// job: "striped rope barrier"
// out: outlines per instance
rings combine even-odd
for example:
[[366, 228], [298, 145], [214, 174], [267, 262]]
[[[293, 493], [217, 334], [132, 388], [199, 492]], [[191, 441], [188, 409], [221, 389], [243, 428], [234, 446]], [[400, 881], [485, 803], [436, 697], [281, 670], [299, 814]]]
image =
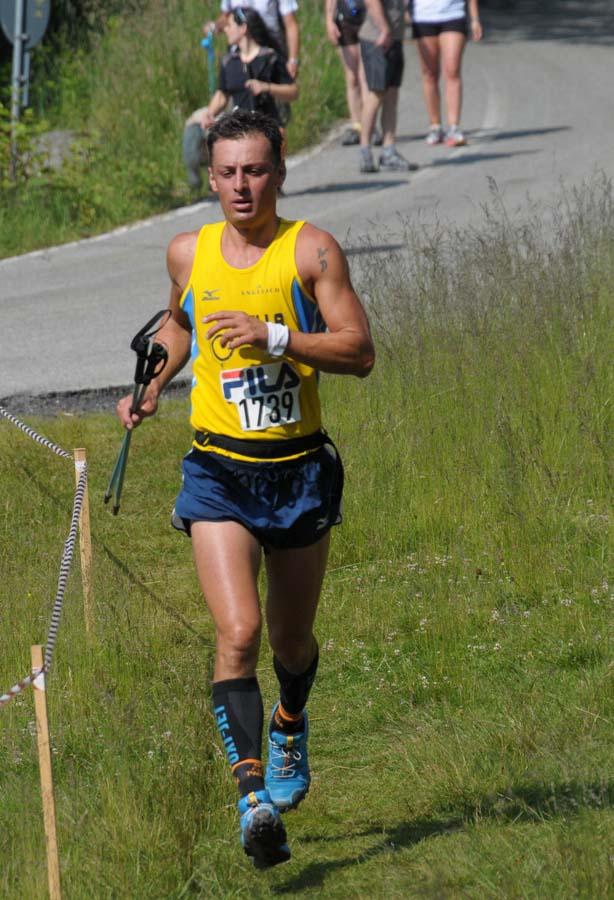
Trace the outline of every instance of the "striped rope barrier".
[[[81, 462], [77, 487], [75, 493], [69, 533], [64, 545], [56, 595], [53, 605], [50, 624], [46, 643], [43, 668], [33, 670], [5, 693], [0, 695], [0, 708], [4, 707], [29, 686], [33, 684], [39, 676], [49, 674], [57, 639], [67, 581], [71, 566], [85, 492], [87, 484], [87, 463]], [[39, 434], [0, 405], [0, 414], [31, 438], [64, 459], [73, 460], [73, 455]]]
[[36, 678], [43, 674], [45, 670], [44, 669], [33, 670], [23, 679], [12, 687], [4, 694], [0, 695], [0, 708], [8, 704], [20, 693], [35, 682]]
[[53, 606], [49, 630], [45, 647], [44, 666], [45, 672], [48, 673], [50, 669], [59, 627], [66, 584], [72, 561], [75, 543], [77, 538], [78, 527], [87, 479], [87, 465], [83, 464], [76, 490], [69, 533], [68, 537], [64, 545], [64, 549], [60, 566], [60, 571], [56, 596]]
[[25, 424], [15, 416], [7, 411], [4, 407], [0, 406], [0, 414], [21, 430], [27, 435], [40, 444], [46, 447], [53, 452], [62, 457], [69, 460], [73, 459], [72, 455], [58, 446], [48, 439], [42, 436]]

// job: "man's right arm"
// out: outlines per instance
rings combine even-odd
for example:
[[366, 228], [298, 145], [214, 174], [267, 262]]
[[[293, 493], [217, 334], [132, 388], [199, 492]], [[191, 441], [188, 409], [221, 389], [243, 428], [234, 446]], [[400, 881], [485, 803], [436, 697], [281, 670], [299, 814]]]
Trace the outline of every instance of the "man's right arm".
[[197, 231], [178, 234], [170, 243], [167, 252], [167, 267], [171, 281], [171, 286], [169, 306], [170, 316], [165, 324], [156, 334], [156, 341], [164, 346], [168, 355], [167, 363], [161, 373], [154, 378], [146, 390], [142, 402], [137, 410], [131, 411], [132, 394], [122, 398], [117, 405], [117, 414], [124, 427], [130, 429], [139, 425], [143, 418], [153, 415], [157, 409], [159, 396], [164, 388], [183, 367], [190, 357], [191, 341], [191, 322], [178, 303], [190, 278], [197, 238]]

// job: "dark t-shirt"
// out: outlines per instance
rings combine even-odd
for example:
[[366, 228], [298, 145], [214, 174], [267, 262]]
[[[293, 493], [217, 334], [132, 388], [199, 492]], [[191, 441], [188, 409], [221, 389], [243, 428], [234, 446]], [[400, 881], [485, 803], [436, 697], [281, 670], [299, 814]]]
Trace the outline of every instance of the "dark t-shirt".
[[267, 47], [261, 47], [257, 56], [249, 63], [241, 62], [238, 47], [234, 46], [222, 59], [219, 77], [219, 89], [230, 96], [233, 108], [258, 111], [268, 114], [279, 122], [279, 115], [276, 102], [268, 92], [256, 96], [244, 86], [247, 80], [254, 79], [277, 84], [290, 84], [295, 83], [287, 71], [285, 61], [273, 50]]

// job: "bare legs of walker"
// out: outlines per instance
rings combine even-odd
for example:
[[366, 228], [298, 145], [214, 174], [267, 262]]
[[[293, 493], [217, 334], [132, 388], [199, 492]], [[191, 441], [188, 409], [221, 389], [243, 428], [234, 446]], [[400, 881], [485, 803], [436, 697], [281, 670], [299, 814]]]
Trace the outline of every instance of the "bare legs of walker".
[[263, 703], [256, 677], [262, 622], [257, 582], [262, 551], [258, 542], [240, 523], [228, 522], [195, 522], [192, 526], [192, 545], [199, 580], [216, 629], [216, 653], [212, 694], [216, 720], [231, 769], [239, 790], [238, 808], [241, 819], [241, 839], [244, 850], [258, 868], [270, 867], [291, 858], [279, 810], [294, 808], [306, 794], [310, 783], [306, 752], [307, 720], [304, 709], [317, 665], [317, 646], [312, 630], [328, 553], [329, 535], [310, 547], [293, 550], [273, 550], [266, 558], [268, 588], [266, 615], [275, 668], [280, 684], [280, 701], [275, 705], [269, 745], [273, 745], [274, 764], [270, 758], [265, 781], [262, 760]]
[[[462, 101], [461, 63], [467, 36], [459, 32], [445, 31], [439, 35], [419, 38], [418, 43], [422, 74], [423, 92], [429, 120], [429, 131], [425, 141], [432, 145], [444, 142], [450, 146], [459, 146], [464, 144], [465, 140], [459, 127]], [[439, 83], [441, 74], [443, 74], [445, 98], [448, 124], [447, 133], [443, 129], [441, 113], [441, 101]]]
[[[360, 152], [360, 172], [365, 173], [375, 172], [379, 170], [400, 172], [417, 171], [418, 165], [410, 162], [398, 152], [395, 142], [396, 136], [397, 116], [399, 89], [395, 87], [390, 87], [383, 91], [374, 91], [368, 90], [363, 103], [363, 113]], [[370, 146], [370, 138], [378, 111], [380, 107], [383, 132], [383, 146], [379, 161], [379, 167], [375, 164]]]
[[[344, 45], [338, 48], [344, 71], [346, 92], [346, 98], [351, 124], [343, 133], [341, 142], [343, 146], [354, 146], [360, 143], [363, 98], [366, 96], [368, 89], [361, 57], [359, 44]], [[382, 145], [382, 134], [377, 128], [373, 126], [371, 138], [371, 143], [376, 146]]]

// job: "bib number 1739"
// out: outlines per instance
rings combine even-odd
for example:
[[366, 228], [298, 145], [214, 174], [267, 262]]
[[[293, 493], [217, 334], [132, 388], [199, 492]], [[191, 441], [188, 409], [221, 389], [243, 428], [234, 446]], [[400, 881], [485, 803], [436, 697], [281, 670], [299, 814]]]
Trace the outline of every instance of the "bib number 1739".
[[234, 404], [237, 409], [242, 431], [255, 431], [300, 421], [301, 417], [299, 393], [300, 389], [300, 378], [294, 369], [286, 361], [277, 363], [221, 372], [222, 391], [226, 401]]

